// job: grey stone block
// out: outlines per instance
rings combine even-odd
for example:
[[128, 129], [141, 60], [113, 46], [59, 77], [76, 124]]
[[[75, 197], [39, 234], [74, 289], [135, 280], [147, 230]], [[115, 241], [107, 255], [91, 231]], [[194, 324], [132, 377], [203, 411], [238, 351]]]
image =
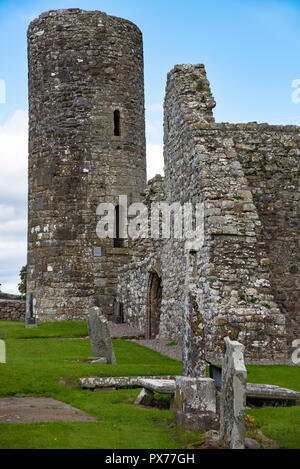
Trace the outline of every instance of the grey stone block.
[[153, 391], [143, 388], [139, 395], [138, 396], [135, 402], [135, 405], [146, 405], [144, 406], [150, 405], [151, 402], [154, 394]]
[[173, 409], [175, 423], [184, 429], [198, 431], [217, 430], [219, 426], [219, 420], [216, 411], [216, 390], [214, 382], [211, 378], [196, 378], [179, 376], [181, 377], [176, 377], [175, 384], [176, 388]]

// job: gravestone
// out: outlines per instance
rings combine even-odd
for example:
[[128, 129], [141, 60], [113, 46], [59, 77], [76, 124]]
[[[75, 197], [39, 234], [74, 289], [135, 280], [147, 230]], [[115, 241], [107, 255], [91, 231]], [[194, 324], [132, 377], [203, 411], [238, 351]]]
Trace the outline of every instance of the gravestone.
[[173, 408], [174, 418], [174, 422], [184, 429], [188, 430], [204, 432], [208, 430], [215, 430], [219, 429], [219, 419], [216, 410], [216, 387], [213, 379], [204, 377], [199, 377], [177, 376], [175, 382], [175, 394]]
[[222, 447], [230, 449], [244, 449], [245, 445], [245, 415], [246, 401], [247, 373], [244, 362], [244, 346], [240, 343], [236, 341], [231, 341], [227, 336], [224, 340], [226, 345], [226, 350], [222, 366], [222, 384], [220, 410], [220, 440]]
[[6, 348], [4, 340], [0, 340], [0, 363], [6, 363]]
[[95, 361], [99, 363], [116, 364], [116, 361], [111, 339], [110, 332], [107, 319], [105, 317], [101, 312], [99, 307], [94, 306], [90, 309], [87, 320], [87, 325], [91, 343], [93, 354], [95, 358]]

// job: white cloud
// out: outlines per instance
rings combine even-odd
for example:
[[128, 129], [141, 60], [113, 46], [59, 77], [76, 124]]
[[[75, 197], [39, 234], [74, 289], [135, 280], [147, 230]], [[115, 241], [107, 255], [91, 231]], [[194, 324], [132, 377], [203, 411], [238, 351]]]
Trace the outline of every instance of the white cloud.
[[26, 218], [22, 218], [18, 219], [13, 219], [0, 223], [0, 240], [4, 238], [2, 237], [7, 237], [11, 238], [16, 236], [19, 237], [19, 235], [22, 239], [24, 236], [24, 232], [26, 235], [27, 226], [27, 222]]
[[153, 178], [156, 174], [159, 174], [164, 175], [164, 171], [163, 150], [163, 145], [157, 144], [148, 144], [147, 147], [147, 178], [149, 179]]
[[26, 111], [18, 110], [9, 121], [0, 127], [0, 165], [1, 169], [0, 178], [0, 204], [4, 201], [26, 201], [27, 197], [27, 177], [28, 133], [28, 115]]
[[5, 170], [11, 172], [15, 170], [17, 165], [23, 169], [27, 168], [27, 147], [28, 125], [28, 112], [21, 110], [17, 110], [8, 122], [0, 126], [0, 136], [1, 140], [0, 157], [2, 162], [5, 162]]
[[10, 261], [15, 260], [22, 259], [22, 262], [20, 264], [20, 269], [23, 264], [24, 258], [26, 253], [27, 247], [26, 238], [25, 240], [15, 241], [6, 241], [0, 240], [0, 261], [3, 266], [3, 261]]
[[18, 110], [14, 114], [4, 125], [0, 126], [0, 165], [1, 169], [0, 176], [0, 276], [1, 290], [10, 293], [14, 293], [18, 292], [19, 272], [22, 266], [26, 264], [26, 259], [27, 245], [26, 247], [27, 223], [26, 219], [27, 211], [27, 187], [28, 135], [28, 113], [22, 110]]
[[5, 282], [2, 284], [1, 285], [1, 291], [7, 293], [12, 294], [16, 294], [20, 295], [20, 293], [18, 290], [18, 283], [20, 283], [20, 278], [16, 276], [14, 277], [12, 277], [12, 281], [11, 283], [7, 282]]
[[11, 218], [16, 215], [15, 214], [16, 210], [15, 207], [6, 205], [2, 204], [4, 205], [0, 205], [0, 223], [2, 220], [6, 220]]

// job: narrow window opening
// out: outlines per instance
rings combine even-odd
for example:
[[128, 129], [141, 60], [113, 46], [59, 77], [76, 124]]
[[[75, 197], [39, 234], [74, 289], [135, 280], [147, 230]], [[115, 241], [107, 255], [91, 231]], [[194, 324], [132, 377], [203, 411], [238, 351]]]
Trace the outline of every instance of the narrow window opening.
[[120, 136], [120, 112], [119, 110], [115, 110], [114, 113], [114, 135], [116, 136]]
[[114, 230], [115, 236], [113, 240], [113, 245], [115, 248], [122, 247], [122, 240], [120, 237], [120, 207], [119, 205], [115, 207], [115, 232]]

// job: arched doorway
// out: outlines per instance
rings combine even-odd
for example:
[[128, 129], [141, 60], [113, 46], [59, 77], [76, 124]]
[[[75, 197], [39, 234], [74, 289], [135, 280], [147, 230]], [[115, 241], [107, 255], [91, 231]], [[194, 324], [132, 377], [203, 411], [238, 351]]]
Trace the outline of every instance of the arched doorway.
[[147, 333], [149, 339], [155, 339], [159, 332], [159, 328], [161, 311], [162, 289], [162, 285], [161, 278], [154, 272], [150, 274], [148, 288], [148, 297], [147, 301], [148, 313], [148, 335]]

